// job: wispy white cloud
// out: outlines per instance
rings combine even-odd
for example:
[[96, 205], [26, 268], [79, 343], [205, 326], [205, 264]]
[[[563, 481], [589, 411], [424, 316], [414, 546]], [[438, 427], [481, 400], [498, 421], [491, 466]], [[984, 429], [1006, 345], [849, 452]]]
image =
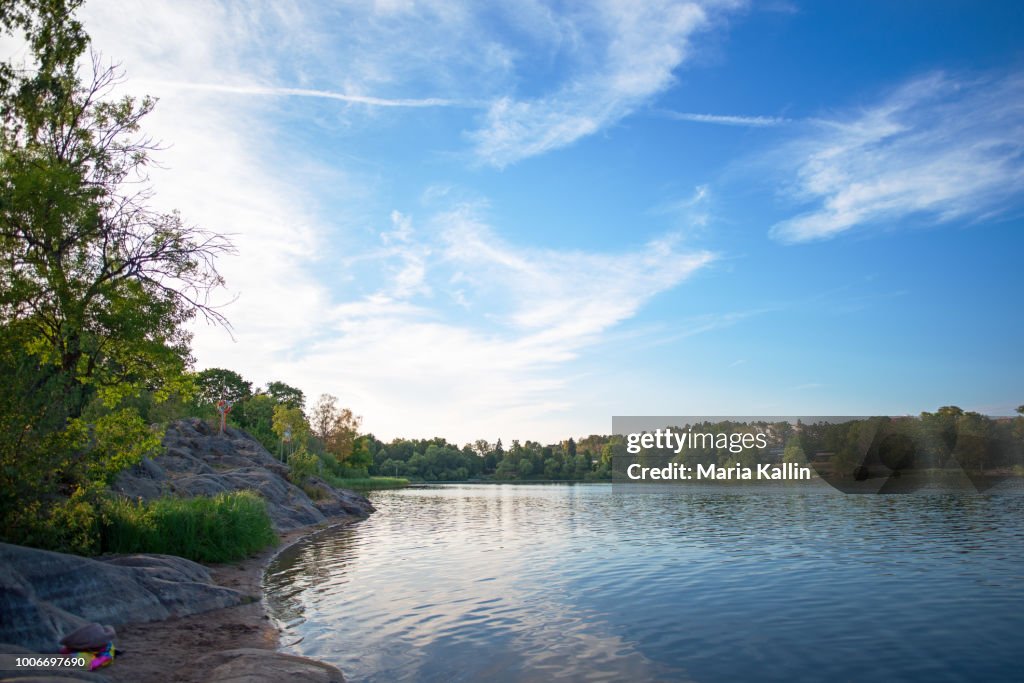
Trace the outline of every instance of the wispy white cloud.
[[[675, 72], [693, 54], [695, 37], [744, 4], [738, 0], [656, 0], [640, 3], [612, 0], [563, 6], [532, 0], [501, 6], [458, 0], [431, 0], [343, 4], [223, 0], [212, 4], [193, 2], [116, 3], [99, 0], [88, 10], [96, 25], [124, 25], [123, 17], [132, 17], [139, 25], [117, 40], [132, 56], [133, 78], [159, 92], [180, 93], [187, 90], [262, 98], [296, 97], [329, 100], [368, 108], [458, 107], [484, 110], [467, 134], [472, 159], [498, 168], [560, 148], [609, 127], [673, 85]], [[738, 125], [768, 125], [763, 117], [717, 117], [695, 114], [705, 121]]]
[[381, 234], [382, 241], [386, 246], [385, 256], [389, 262], [391, 285], [386, 295], [401, 299], [407, 299], [416, 295], [430, 295], [431, 289], [426, 282], [427, 259], [431, 256], [431, 247], [414, 241], [414, 231], [411, 218], [393, 210], [390, 217], [393, 228]]
[[907, 83], [876, 105], [827, 121], [816, 121], [811, 132], [783, 149], [777, 160], [791, 175], [785, 191], [792, 199], [812, 204], [808, 211], [773, 226], [772, 235], [783, 242], [801, 242], [829, 238], [860, 226], [896, 223], [918, 215], [940, 223], [958, 219], [973, 220], [1001, 211], [1024, 187], [1024, 77], [1020, 73], [967, 77], [959, 77], [938, 73]]
[[713, 192], [708, 184], [702, 184], [695, 187], [692, 194], [684, 198], [659, 203], [650, 209], [651, 214], [657, 216], [667, 216], [678, 233], [694, 236], [704, 232], [712, 222], [714, 198]]
[[[152, 0], [144, 3], [90, 2], [83, 7], [82, 18], [95, 46], [107, 58], [124, 63], [128, 78], [122, 90], [138, 95], [155, 94], [161, 99], [154, 112], [142, 123], [146, 133], [167, 146], [154, 157], [161, 166], [152, 170], [158, 208], [181, 210], [185, 220], [230, 237], [239, 253], [219, 260], [218, 267], [229, 285], [221, 300], [234, 302], [225, 311], [234, 328], [234, 340], [221, 330], [201, 324], [194, 325], [194, 351], [202, 366], [233, 367], [259, 382], [288, 377], [277, 368], [308, 339], [311, 322], [332, 302], [331, 291], [315, 276], [314, 266], [331, 252], [331, 236], [319, 213], [314, 187], [293, 181], [292, 174], [282, 172], [282, 151], [271, 143], [280, 136], [256, 101], [197, 90], [179, 91], [149, 87], [160, 80], [192, 82], [216, 73], [230, 82], [269, 77], [274, 70], [260, 57], [242, 58], [267, 43], [273, 22], [258, 15], [258, 4], [205, 6], [197, 3]], [[365, 190], [337, 170], [332, 183], [336, 195], [359, 198]]]
[[693, 35], [710, 27], [716, 16], [728, 4], [720, 3], [674, 2], [664, 0], [648, 2], [608, 2], [585, 4], [589, 11], [575, 17], [572, 26], [576, 50], [568, 54], [568, 75], [540, 96], [526, 97], [507, 95], [497, 98], [488, 110], [483, 127], [469, 134], [479, 161], [498, 167], [569, 145], [617, 122], [654, 96], [666, 90], [674, 81], [673, 72], [691, 55]]
[[732, 311], [694, 316], [684, 320], [675, 326], [666, 334], [651, 340], [648, 345], [655, 346], [670, 344], [680, 340], [715, 331], [736, 325], [761, 315], [778, 310], [777, 306], [738, 311]]
[[[130, 91], [160, 95], [158, 110], [143, 123], [147, 133], [170, 144], [153, 175], [160, 206], [181, 208], [187, 220], [232, 236], [240, 252], [220, 264], [236, 301], [227, 312], [235, 328], [235, 341], [222, 331], [197, 324], [193, 347], [201, 367], [230, 367], [259, 384], [280, 378], [312, 395], [330, 391], [365, 418], [364, 426], [381, 436], [441, 434], [458, 440], [507, 434], [540, 439], [565, 436], [564, 414], [579, 402], [570, 389], [577, 361], [661, 293], [671, 290], [714, 262], [715, 253], [687, 249], [671, 235], [614, 253], [544, 249], [516, 243], [503, 236], [516, 226], [493, 226], [481, 205], [468, 203], [458, 187], [429, 186], [424, 217], [404, 211], [343, 214], [373, 193], [360, 178], [335, 167], [329, 193], [319, 193], [303, 161], [278, 141], [287, 133], [268, 103], [275, 90], [243, 97], [214, 88], [172, 87], [167, 84], [295, 82], [310, 90], [358, 94], [380, 92], [387, 101], [423, 101], [398, 63], [399, 46], [368, 54], [345, 76], [333, 80], [303, 65], [303, 44], [280, 66], [279, 44], [296, 44], [295, 29], [318, 42], [317, 22], [297, 10], [279, 16], [272, 3], [218, 3], [213, 10], [197, 3], [152, 0], [132, 5], [98, 0], [85, 6], [84, 19], [98, 49], [127, 65]], [[429, 39], [410, 35], [409, 53], [433, 48], [443, 72], [453, 74], [477, 68], [500, 77], [510, 56], [479, 41], [458, 50], [430, 41], [452, 42], [477, 20], [458, 4], [436, 3], [428, 6], [382, 5], [360, 19], [365, 38], [403, 37], [435, 20], [443, 25]], [[475, 94], [454, 80], [448, 90], [444, 73], [428, 78], [430, 90], [460, 102]], [[571, 36], [555, 17], [534, 38], [540, 45]], [[459, 60], [471, 58], [487, 65], [464, 66]], [[333, 202], [330, 212], [319, 205], [325, 195]]]
[[640, 250], [619, 254], [590, 253], [578, 250], [564, 251], [516, 248], [506, 243], [478, 218], [472, 207], [461, 206], [436, 218], [445, 244], [444, 256], [449, 263], [456, 265], [462, 280], [470, 283], [480, 301], [502, 300], [511, 296], [510, 311], [503, 322], [514, 329], [530, 331], [540, 339], [559, 343], [569, 340], [576, 345], [634, 315], [639, 307], [651, 297], [678, 284], [716, 258], [715, 254], [705, 250], [683, 251], [676, 236], [668, 236], [649, 242]]
[[[321, 323], [328, 331], [291, 364], [292, 374], [344, 386], [367, 416], [367, 427], [392, 434], [415, 413], [415, 423], [445, 425], [445, 434], [461, 438], [506, 434], [518, 425], [554, 421], [575, 402], [567, 395], [568, 365], [610, 331], [633, 316], [653, 297], [676, 286], [715, 261], [714, 253], [683, 251], [672, 237], [650, 242], [634, 250], [616, 254], [538, 249], [516, 245], [500, 237], [475, 206], [459, 205], [427, 219], [428, 229], [412, 230], [406, 216], [393, 216], [403, 249], [391, 252], [377, 271], [383, 276], [376, 292], [361, 299], [337, 303], [324, 313]], [[422, 284], [429, 285], [431, 296], [401, 285], [408, 251], [430, 255], [419, 263]], [[444, 306], [448, 300], [457, 303], [457, 311]], [[424, 400], [433, 394], [444, 400]]]
[[781, 117], [755, 116], [721, 115], [667, 111], [663, 113], [668, 117], [676, 120], [701, 123], [708, 123], [724, 125], [752, 127], [769, 127], [781, 125], [789, 122], [789, 120]]

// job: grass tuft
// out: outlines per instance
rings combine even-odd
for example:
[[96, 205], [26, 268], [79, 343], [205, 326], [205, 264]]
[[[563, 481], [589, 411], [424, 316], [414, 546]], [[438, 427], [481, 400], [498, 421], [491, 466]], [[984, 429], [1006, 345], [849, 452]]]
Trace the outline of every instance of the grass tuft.
[[336, 476], [328, 472], [321, 472], [320, 477], [333, 487], [363, 491], [385, 489], [402, 488], [409, 485], [409, 479], [394, 477], [368, 477], [346, 478]]
[[113, 499], [105, 506], [101, 527], [101, 544], [103, 552], [124, 553], [158, 553], [175, 555], [202, 562], [224, 562], [242, 559], [277, 542], [264, 500], [251, 490], [218, 494], [212, 497], [177, 498], [167, 497], [148, 502]]

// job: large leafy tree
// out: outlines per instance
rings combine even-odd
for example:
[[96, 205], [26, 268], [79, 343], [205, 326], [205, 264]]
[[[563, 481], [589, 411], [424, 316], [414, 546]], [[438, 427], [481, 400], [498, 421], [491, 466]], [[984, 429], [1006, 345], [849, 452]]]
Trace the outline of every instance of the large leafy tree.
[[305, 397], [304, 392], [299, 389], [280, 381], [272, 381], [267, 384], [267, 393], [273, 398], [275, 402], [294, 408], [303, 409], [305, 404]]
[[[185, 224], [177, 213], [161, 213], [150, 208], [151, 191], [144, 175], [154, 144], [139, 133], [139, 121], [154, 108], [154, 100], [112, 97], [119, 76], [115, 67], [104, 68], [98, 56], [86, 54], [89, 39], [73, 16], [78, 0], [33, 0], [6, 7], [0, 18], [7, 33], [22, 33], [33, 59], [21, 65], [3, 64], [0, 72], [0, 251], [4, 263], [0, 315], [5, 323], [27, 321], [34, 333], [29, 352], [72, 382], [92, 387], [80, 397], [83, 402], [94, 392], [120, 394], [140, 389], [161, 389], [189, 363], [189, 338], [182, 324], [198, 313], [221, 323], [225, 319], [208, 301], [209, 291], [223, 283], [214, 266], [214, 257], [231, 248], [224, 239]], [[83, 59], [87, 76], [80, 74]]]
[[21, 63], [0, 63], [0, 331], [3, 343], [0, 365], [6, 380], [0, 400], [0, 448], [4, 537], [12, 537], [12, 518], [45, 510], [41, 495], [57, 492], [72, 493], [92, 482], [102, 481], [159, 442], [130, 402], [143, 393], [161, 398], [189, 387], [185, 371], [191, 364], [189, 336], [183, 325], [197, 314], [226, 325], [223, 315], [210, 303], [209, 293], [223, 283], [213, 261], [232, 246], [223, 238], [186, 224], [178, 214], [154, 211], [146, 171], [155, 144], [140, 133], [140, 121], [153, 109], [154, 100], [114, 96], [120, 73], [89, 51], [89, 38], [74, 14], [81, 0], [25, 0], [0, 3], [0, 31], [25, 41], [27, 58]]
[[236, 403], [252, 397], [252, 383], [247, 381], [238, 373], [229, 369], [217, 368], [211, 368], [199, 372], [195, 374], [196, 398], [199, 402], [206, 404], [214, 404], [219, 400], [226, 400]]
[[313, 433], [323, 444], [326, 450], [334, 455], [339, 463], [350, 460], [357, 451], [357, 441], [361, 418], [355, 415], [348, 409], [338, 409], [337, 398], [328, 394], [322, 394], [314, 405], [311, 421], [311, 426]]

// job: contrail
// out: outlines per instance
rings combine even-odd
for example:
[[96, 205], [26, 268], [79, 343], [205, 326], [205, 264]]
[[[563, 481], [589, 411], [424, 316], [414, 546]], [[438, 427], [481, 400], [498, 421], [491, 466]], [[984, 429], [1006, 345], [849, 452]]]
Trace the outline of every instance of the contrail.
[[469, 102], [439, 98], [384, 98], [350, 94], [321, 90], [250, 85], [241, 86], [173, 81], [146, 81], [149, 85], [232, 94], [262, 96], [283, 97], [291, 96], [330, 99], [356, 104], [385, 107], [460, 107], [477, 106]]
[[775, 117], [755, 116], [717, 115], [709, 114], [685, 113], [666, 111], [664, 115], [677, 120], [727, 125], [761, 127], [767, 127], [789, 123], [788, 119]]

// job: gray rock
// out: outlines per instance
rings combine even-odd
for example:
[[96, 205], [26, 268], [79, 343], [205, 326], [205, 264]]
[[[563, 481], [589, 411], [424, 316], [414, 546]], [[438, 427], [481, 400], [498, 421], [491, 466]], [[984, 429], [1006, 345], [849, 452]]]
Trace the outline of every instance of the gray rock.
[[45, 672], [25, 670], [21, 672], [0, 671], [0, 683], [14, 682], [19, 683], [62, 683], [77, 682], [108, 683], [110, 679], [98, 673], [81, 671], [61, 671]]
[[289, 467], [277, 460], [257, 441], [241, 429], [228, 428], [225, 434], [219, 434], [201, 419], [188, 419], [172, 423], [166, 430], [163, 442], [165, 453], [152, 459], [147, 459], [119, 476], [113, 489], [129, 497], [149, 500], [165, 495], [189, 496], [208, 495], [243, 490], [256, 490], [265, 498], [269, 515], [276, 530], [282, 532], [321, 522], [330, 517], [342, 515], [364, 517], [373, 512], [373, 507], [365, 497], [350, 491], [335, 490], [324, 482], [317, 480], [318, 500], [314, 501], [300, 488], [288, 481]]
[[367, 516], [375, 510], [366, 497], [344, 489], [335, 489], [318, 477], [311, 477], [306, 486], [315, 493], [312, 502], [319, 511], [330, 517], [341, 515], [347, 515], [361, 517]]
[[175, 479], [172, 484], [176, 494], [185, 496], [212, 495], [222, 492], [248, 489], [256, 491], [266, 500], [268, 513], [277, 531], [287, 531], [323, 521], [325, 517], [302, 490], [271, 471], [256, 467], [246, 467], [213, 474], [186, 476]]
[[208, 655], [198, 660], [197, 665], [210, 672], [207, 680], [213, 683], [277, 683], [290, 680], [301, 681], [308, 683], [344, 683], [345, 679], [340, 670], [330, 665], [307, 658], [279, 653], [273, 651], [248, 648], [242, 648]]
[[145, 622], [189, 615], [239, 604], [251, 599], [240, 592], [213, 584], [208, 571], [198, 563], [172, 556], [131, 556], [104, 561], [0, 543], [0, 642], [12, 643], [40, 652], [55, 652], [62, 636], [89, 622], [116, 625], [132, 622]]
[[34, 651], [27, 648], [9, 643], [0, 643], [0, 653], [6, 654], [23, 655], [39, 654]]
[[187, 581], [197, 583], [212, 583], [211, 576], [207, 568], [200, 564], [176, 556], [155, 554], [136, 554], [132, 555], [118, 555], [95, 558], [96, 560], [113, 566], [142, 568], [150, 577], [169, 581]]

